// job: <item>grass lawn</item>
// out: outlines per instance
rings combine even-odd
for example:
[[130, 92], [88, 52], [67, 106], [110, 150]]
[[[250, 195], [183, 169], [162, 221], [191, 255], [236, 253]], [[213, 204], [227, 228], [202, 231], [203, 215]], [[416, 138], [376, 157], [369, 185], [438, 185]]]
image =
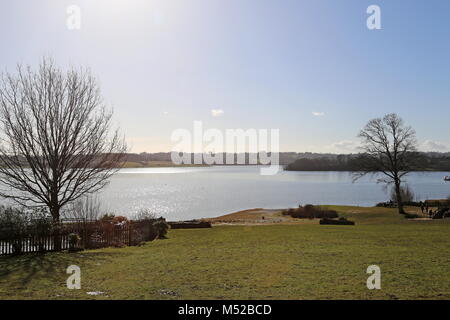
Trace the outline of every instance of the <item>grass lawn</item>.
[[[331, 207], [356, 222], [357, 226], [321, 226], [316, 223], [251, 225], [245, 226], [215, 226], [211, 229], [171, 230], [168, 235], [168, 239], [151, 242], [141, 247], [113, 248], [72, 253], [51, 253], [43, 255], [26, 255], [15, 257], [0, 257], [0, 299], [450, 299], [450, 221], [409, 221], [399, 216], [394, 209], [349, 207]], [[366, 286], [366, 268], [373, 263], [381, 268], [381, 290], [368, 290]], [[66, 288], [66, 268], [73, 264], [81, 267], [81, 290], [70, 290]], [[100, 291], [105, 293], [97, 296], [86, 295], [91, 291]]]

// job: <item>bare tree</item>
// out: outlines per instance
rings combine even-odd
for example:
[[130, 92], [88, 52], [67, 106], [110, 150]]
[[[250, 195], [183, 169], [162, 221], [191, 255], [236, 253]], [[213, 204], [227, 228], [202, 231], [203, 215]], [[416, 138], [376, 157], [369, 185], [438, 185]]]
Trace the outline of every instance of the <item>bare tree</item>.
[[404, 214], [404, 210], [402, 200], [401, 188], [402, 180], [408, 173], [419, 169], [420, 165], [419, 155], [416, 146], [417, 144], [415, 132], [412, 127], [406, 126], [401, 118], [396, 114], [388, 114], [382, 118], [378, 118], [370, 120], [358, 135], [362, 142], [361, 148], [363, 152], [359, 158], [360, 170], [355, 175], [355, 180], [367, 174], [383, 174], [385, 178], [379, 180], [388, 184], [393, 184], [396, 196], [399, 213]]
[[44, 58], [35, 72], [29, 67], [18, 66], [17, 74], [3, 73], [0, 79], [0, 183], [2, 187], [0, 195], [27, 207], [47, 206], [55, 224], [60, 222], [60, 211], [63, 206], [87, 194], [95, 193], [106, 185], [110, 176], [123, 165], [124, 155], [127, 149], [124, 139], [117, 129], [111, 129], [112, 111], [107, 110], [102, 100], [97, 82], [87, 69], [63, 71], [55, 66], [52, 60]]
[[93, 196], [85, 196], [70, 203], [65, 209], [62, 213], [62, 216], [67, 219], [77, 222], [90, 222], [98, 220], [101, 216], [108, 213], [103, 207], [102, 203], [97, 197]]

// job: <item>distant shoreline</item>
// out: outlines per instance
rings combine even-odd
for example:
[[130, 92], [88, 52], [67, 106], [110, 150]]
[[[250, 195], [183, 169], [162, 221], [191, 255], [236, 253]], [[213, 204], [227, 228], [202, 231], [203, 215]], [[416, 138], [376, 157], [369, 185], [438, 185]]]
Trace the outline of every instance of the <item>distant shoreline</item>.
[[203, 164], [174, 164], [173, 162], [169, 161], [149, 161], [135, 162], [127, 161], [122, 168], [158, 168], [165, 167], [163, 168], [170, 167], [209, 167], [209, 165]]
[[[122, 168], [167, 168], [172, 167], [176, 168], [185, 167], [216, 167], [249, 166], [268, 166], [261, 164], [215, 164], [211, 165], [205, 164], [175, 164], [170, 161], [147, 161], [137, 162], [127, 161]], [[352, 170], [326, 169], [307, 169], [295, 170], [286, 168], [286, 165], [280, 165], [283, 169], [283, 171], [302, 172], [345, 172], [352, 173], [358, 171]], [[445, 173], [450, 171], [441, 169], [422, 169], [424, 170], [410, 171], [413, 172], [441, 172]]]

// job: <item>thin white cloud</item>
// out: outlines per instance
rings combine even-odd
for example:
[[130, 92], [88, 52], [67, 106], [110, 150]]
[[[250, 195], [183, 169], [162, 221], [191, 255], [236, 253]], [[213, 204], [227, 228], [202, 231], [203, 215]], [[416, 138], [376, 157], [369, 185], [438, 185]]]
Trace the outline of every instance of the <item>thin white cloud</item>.
[[356, 142], [349, 140], [343, 140], [332, 144], [330, 150], [340, 153], [340, 152], [349, 153], [353, 153], [358, 151], [359, 144]]
[[342, 149], [350, 149], [356, 147], [356, 143], [352, 141], [348, 140], [342, 140], [344, 141], [340, 141], [333, 144], [334, 147]]
[[419, 150], [426, 152], [446, 152], [450, 151], [450, 145], [446, 143], [430, 140], [426, 140], [419, 144]]
[[312, 112], [312, 115], [317, 117], [321, 117], [325, 115], [325, 113], [323, 112]]
[[324, 145], [319, 145], [319, 144], [307, 146], [303, 149], [310, 152], [324, 153], [347, 154], [360, 152], [359, 148], [360, 146], [359, 142], [355, 141], [347, 140], [342, 140], [336, 142]]
[[218, 117], [223, 115], [224, 113], [225, 112], [221, 109], [212, 109], [211, 111], [211, 115], [214, 117]]

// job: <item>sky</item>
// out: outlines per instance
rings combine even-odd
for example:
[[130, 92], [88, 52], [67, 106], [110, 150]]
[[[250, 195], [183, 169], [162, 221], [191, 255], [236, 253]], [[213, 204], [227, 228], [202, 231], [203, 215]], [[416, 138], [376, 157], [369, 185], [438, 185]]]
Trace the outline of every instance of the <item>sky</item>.
[[[114, 109], [114, 122], [122, 128], [132, 152], [164, 152], [172, 150], [175, 144], [170, 138], [175, 129], [193, 130], [193, 121], [202, 121], [204, 128], [229, 129], [279, 129], [281, 151], [350, 153], [357, 150], [359, 130], [371, 119], [394, 111], [416, 129], [421, 151], [450, 151], [450, 40], [450, 1], [440, 0], [205, 0], [39, 0], [0, 0], [0, 70], [13, 72], [18, 63], [36, 67], [43, 56], [50, 56], [63, 68], [74, 66], [89, 67], [100, 83], [105, 102]], [[379, 5], [381, 12], [381, 30], [369, 30], [365, 22], [369, 16], [366, 11], [370, 5]], [[80, 9], [80, 28], [70, 30], [68, 24], [74, 15], [66, 10], [74, 4]]]

